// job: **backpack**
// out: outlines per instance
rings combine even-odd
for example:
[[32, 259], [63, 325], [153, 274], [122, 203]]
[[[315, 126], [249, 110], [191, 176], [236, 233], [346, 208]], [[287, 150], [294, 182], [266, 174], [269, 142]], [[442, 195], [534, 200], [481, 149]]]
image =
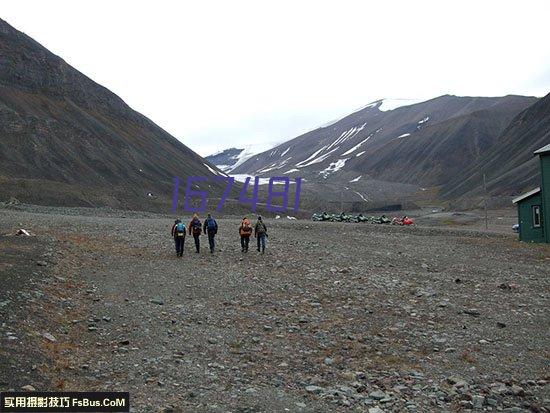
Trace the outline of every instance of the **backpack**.
[[193, 235], [200, 235], [201, 233], [201, 223], [199, 219], [193, 220], [192, 227]]
[[257, 226], [257, 230], [256, 230], [258, 234], [264, 234], [266, 232], [266, 228], [264, 224], [261, 222], [259, 222]]
[[207, 226], [208, 232], [213, 233], [217, 230], [216, 229], [217, 225], [215, 220], [213, 219], [208, 219], [207, 222]]
[[177, 237], [185, 237], [185, 228], [184, 224], [180, 222], [176, 226], [175, 233]]

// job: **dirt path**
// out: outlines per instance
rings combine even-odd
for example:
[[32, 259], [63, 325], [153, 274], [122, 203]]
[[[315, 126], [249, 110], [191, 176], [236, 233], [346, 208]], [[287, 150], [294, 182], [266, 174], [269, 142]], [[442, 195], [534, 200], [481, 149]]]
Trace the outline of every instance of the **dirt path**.
[[[133, 411], [236, 411], [366, 411], [459, 411], [470, 408], [515, 411], [545, 411], [550, 403], [549, 385], [550, 325], [549, 311], [550, 247], [522, 244], [509, 236], [462, 230], [387, 227], [299, 221], [267, 221], [270, 232], [267, 255], [240, 252], [236, 220], [219, 220], [218, 252], [209, 255], [204, 237], [201, 255], [194, 254], [188, 237], [183, 259], [176, 259], [168, 233], [171, 220], [24, 213], [8, 211], [0, 217], [0, 231], [4, 233], [21, 223], [38, 234], [37, 240], [54, 239], [52, 250], [32, 261], [45, 260], [47, 271], [36, 286], [43, 296], [27, 303], [27, 320], [15, 315], [1, 329], [2, 348], [12, 352], [14, 347], [4, 347], [7, 331], [30, 320], [35, 327], [20, 337], [21, 348], [38, 350], [45, 366], [36, 375], [10, 380], [3, 377], [2, 388], [17, 388], [26, 383], [38, 388], [130, 391]], [[6, 278], [15, 277], [14, 267], [4, 268]], [[12, 246], [27, 241], [12, 237], [8, 241]], [[55, 341], [44, 338], [44, 332], [54, 335]], [[32, 269], [23, 269], [16, 274], [27, 274]]]

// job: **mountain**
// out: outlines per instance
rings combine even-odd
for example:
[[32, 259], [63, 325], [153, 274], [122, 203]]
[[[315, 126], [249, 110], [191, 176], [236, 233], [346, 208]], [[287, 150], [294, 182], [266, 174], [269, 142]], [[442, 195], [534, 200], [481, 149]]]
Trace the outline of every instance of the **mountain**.
[[486, 151], [484, 156], [472, 167], [464, 172], [459, 179], [455, 179], [448, 185], [448, 189], [444, 196], [450, 199], [459, 199], [463, 202], [470, 199], [480, 199], [483, 195], [483, 173], [486, 177], [487, 191], [492, 197], [505, 196], [514, 196], [540, 185], [540, 171], [538, 157], [533, 156], [533, 152], [550, 143], [550, 93], [523, 111], [514, 118], [498, 138], [495, 144]]
[[475, 166], [498, 141], [501, 135], [516, 116], [538, 100], [533, 97], [515, 96], [493, 97], [464, 97], [445, 95], [427, 101], [404, 106], [387, 104], [384, 100], [376, 101], [341, 119], [297, 137], [265, 152], [254, 156], [234, 169], [234, 173], [244, 173], [266, 176], [286, 175], [304, 177], [309, 183], [346, 185], [350, 191], [360, 191], [363, 186], [378, 180], [378, 187], [379, 197], [384, 197], [384, 188], [390, 183], [415, 185], [420, 190], [434, 187], [435, 198], [442, 199], [442, 191], [449, 191], [447, 186], [461, 177], [463, 172]]
[[15, 197], [24, 202], [55, 205], [106, 206], [124, 208], [170, 210], [173, 185], [173, 176], [214, 176], [221, 173], [194, 152], [144, 116], [130, 108], [122, 99], [84, 75], [26, 35], [0, 19], [0, 199]]
[[268, 143], [248, 143], [250, 144], [244, 145], [242, 149], [234, 148], [230, 148], [205, 157], [206, 160], [215, 165], [221, 170], [225, 172], [232, 172], [251, 157], [268, 149], [272, 146]]
[[237, 163], [242, 159], [245, 149], [230, 148], [205, 157], [206, 160], [215, 165], [221, 170], [225, 172], [229, 171], [234, 168]]

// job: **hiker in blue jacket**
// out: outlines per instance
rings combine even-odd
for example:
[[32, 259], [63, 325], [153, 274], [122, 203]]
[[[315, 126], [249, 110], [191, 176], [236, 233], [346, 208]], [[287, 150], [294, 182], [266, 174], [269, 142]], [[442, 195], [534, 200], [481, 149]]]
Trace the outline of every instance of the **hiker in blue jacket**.
[[184, 245], [186, 233], [186, 229], [184, 224], [182, 223], [180, 219], [176, 219], [171, 231], [172, 237], [174, 238], [176, 253], [179, 258], [183, 256]]
[[208, 239], [210, 248], [210, 252], [213, 253], [214, 251], [215, 245], [215, 241], [214, 239], [218, 229], [218, 227], [217, 223], [214, 218], [212, 218], [211, 214], [208, 214], [206, 220], [205, 220], [203, 229], [204, 233], [208, 235]]

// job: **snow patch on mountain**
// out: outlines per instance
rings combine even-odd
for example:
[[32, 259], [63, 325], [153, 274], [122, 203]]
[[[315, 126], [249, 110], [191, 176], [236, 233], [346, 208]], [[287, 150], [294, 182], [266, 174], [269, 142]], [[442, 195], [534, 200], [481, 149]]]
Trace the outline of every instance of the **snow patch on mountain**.
[[353, 147], [347, 151], [342, 154], [342, 156], [345, 156], [350, 154], [356, 150], [363, 144], [369, 140], [373, 135], [374, 134], [370, 134], [369, 136], [358, 144]]
[[366, 202], [368, 202], [368, 199], [362, 194], [356, 191], [352, 191], [356, 194], [360, 197], [361, 197], [362, 200]]
[[273, 170], [278, 168], [276, 163], [274, 163], [265, 168], [257, 171], [257, 173], [265, 173]]
[[327, 150], [334, 146], [338, 144], [341, 144], [347, 140], [350, 139], [356, 135], [361, 131], [363, 130], [366, 125], [366, 123], [365, 123], [358, 127], [356, 127], [356, 126], [344, 132], [333, 142], [328, 146]]
[[361, 179], [362, 175], [359, 176], [349, 181], [351, 183], [359, 181]]
[[[247, 174], [231, 174], [233, 175], [229, 175], [234, 178], [234, 180], [238, 182], [245, 183], [247, 178], [250, 178], [249, 182], [249, 186], [254, 184], [255, 177], [251, 175]], [[258, 178], [258, 184], [261, 185], [268, 185], [271, 178]], [[275, 180], [274, 182], [273, 180], [273, 185], [282, 185], [286, 184], [284, 182]], [[296, 182], [290, 181], [289, 182], [290, 184], [294, 184]]]
[[305, 167], [309, 166], [313, 164], [319, 163], [323, 161], [327, 158], [334, 152], [339, 149], [339, 146], [337, 146], [337, 147], [326, 153], [304, 164], [300, 163], [300, 165], [296, 164], [296, 166], [301, 167]]
[[312, 159], [313, 159], [321, 152], [326, 148], [326, 145], [320, 149], [315, 152], [306, 159], [297, 163], [297, 164], [294, 166], [299, 167], [303, 166], [304, 163], [306, 163]]
[[323, 171], [319, 172], [319, 175], [324, 176], [322, 177], [326, 179], [330, 174], [338, 171], [344, 167], [346, 162], [349, 158], [342, 158], [344, 159], [340, 159], [335, 162], [331, 162], [328, 167], [323, 170]]
[[267, 148], [268, 144], [252, 144], [250, 145], [246, 145], [242, 151], [236, 157], [236, 162], [228, 169], [223, 171], [230, 172], [235, 169], [249, 159], [258, 154], [264, 152]]
[[224, 176], [228, 176], [225, 173], [221, 172], [218, 171], [212, 168], [208, 165], [205, 163], [202, 164], [211, 172], [216, 175]]

